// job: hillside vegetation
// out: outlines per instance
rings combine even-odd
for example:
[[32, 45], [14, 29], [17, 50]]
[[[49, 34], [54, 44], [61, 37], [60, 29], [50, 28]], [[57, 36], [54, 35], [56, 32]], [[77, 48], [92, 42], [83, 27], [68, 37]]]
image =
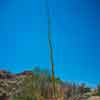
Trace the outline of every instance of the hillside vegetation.
[[93, 90], [85, 85], [86, 84], [82, 84], [78, 85], [74, 83], [64, 82], [59, 78], [56, 77], [55, 80], [55, 96], [53, 93], [53, 87], [51, 79], [51, 76], [48, 70], [44, 69], [36, 68], [34, 70], [30, 71], [25, 71], [21, 73], [17, 74], [13, 74], [9, 72], [5, 71], [0, 71], [0, 100], [88, 100], [89, 97], [94, 96], [100, 96], [100, 86], [98, 85], [96, 89]]

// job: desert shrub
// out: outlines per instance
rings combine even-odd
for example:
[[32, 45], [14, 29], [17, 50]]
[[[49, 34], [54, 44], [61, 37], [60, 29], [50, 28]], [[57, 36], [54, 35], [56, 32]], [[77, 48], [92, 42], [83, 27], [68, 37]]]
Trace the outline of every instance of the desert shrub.
[[66, 89], [65, 93], [64, 100], [84, 100], [82, 99], [86, 100], [88, 100], [86, 99], [90, 96], [84, 94], [88, 91], [89, 91], [87, 88], [86, 89], [84, 84], [78, 85], [74, 83], [73, 84], [69, 83], [66, 84]]
[[95, 88], [95, 93], [92, 95], [99, 96], [100, 96], [100, 85], [97, 85], [96, 90]]

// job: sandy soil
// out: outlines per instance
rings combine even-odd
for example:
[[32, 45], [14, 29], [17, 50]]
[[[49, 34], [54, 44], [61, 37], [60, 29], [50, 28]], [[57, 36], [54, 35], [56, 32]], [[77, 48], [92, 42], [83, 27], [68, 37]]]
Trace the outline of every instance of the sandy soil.
[[89, 100], [100, 100], [100, 97], [96, 96], [93, 96], [88, 99]]

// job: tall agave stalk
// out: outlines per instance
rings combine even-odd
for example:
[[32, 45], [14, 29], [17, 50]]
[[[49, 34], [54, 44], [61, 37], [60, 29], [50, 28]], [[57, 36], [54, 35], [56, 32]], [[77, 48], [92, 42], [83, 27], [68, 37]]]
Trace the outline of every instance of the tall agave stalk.
[[48, 0], [47, 1], [47, 9], [48, 23], [48, 43], [50, 54], [50, 60], [52, 72], [52, 78], [53, 90], [53, 94], [55, 97], [55, 75], [54, 68], [54, 64], [53, 51], [52, 43], [51, 34], [51, 21], [50, 12], [48, 4]]

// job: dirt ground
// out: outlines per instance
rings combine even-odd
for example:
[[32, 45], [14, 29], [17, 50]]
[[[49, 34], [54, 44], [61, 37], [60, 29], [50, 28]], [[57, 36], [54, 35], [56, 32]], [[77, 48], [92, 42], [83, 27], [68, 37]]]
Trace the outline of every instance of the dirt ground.
[[96, 96], [93, 96], [88, 99], [89, 100], [100, 100], [100, 97]]

